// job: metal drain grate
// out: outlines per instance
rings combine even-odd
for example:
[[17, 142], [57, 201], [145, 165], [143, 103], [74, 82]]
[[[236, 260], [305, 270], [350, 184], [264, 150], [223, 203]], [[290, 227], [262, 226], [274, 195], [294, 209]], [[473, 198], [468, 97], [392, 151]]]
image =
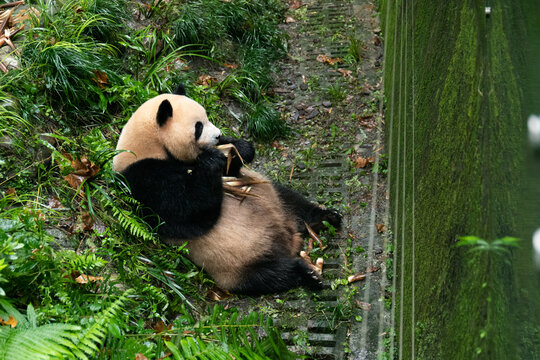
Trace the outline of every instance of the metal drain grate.
[[[386, 191], [383, 178], [375, 185], [372, 171], [357, 170], [352, 175], [346, 154], [327, 154], [323, 151], [314, 155], [317, 168], [309, 171], [294, 174], [294, 180], [308, 186], [316, 194], [306, 194], [311, 200], [324, 199], [339, 199], [347, 204], [354, 204], [352, 213], [344, 216], [342, 229], [324, 251], [323, 290], [313, 298], [301, 291], [289, 293], [283, 297], [282, 307], [276, 315], [276, 325], [280, 326], [284, 339], [294, 352], [308, 355], [310, 359], [335, 360], [360, 359], [375, 360], [382, 350], [381, 345], [389, 315], [385, 310], [384, 295], [384, 273], [385, 259], [383, 234], [373, 231], [378, 223], [385, 223], [381, 216], [387, 203], [384, 199]], [[333, 113], [324, 104], [323, 100], [329, 100], [327, 91], [331, 86], [348, 91], [353, 87], [343, 73], [335, 71], [339, 69], [350, 69], [360, 83], [366, 81], [375, 87], [378, 82], [376, 64], [382, 55], [376, 51], [367, 52], [368, 47], [373, 49], [374, 29], [378, 26], [374, 14], [373, 5], [367, 0], [341, 0], [337, 1], [317, 0], [305, 0], [307, 21], [300, 21], [288, 25], [295, 45], [291, 47], [292, 59], [303, 59], [285, 65], [286, 73], [290, 75], [285, 81], [292, 94], [283, 100], [283, 107], [297, 116], [290, 118], [301, 126], [315, 126], [323, 133], [333, 124], [341, 126], [339, 122], [350, 117], [349, 111], [361, 111], [359, 106], [348, 101], [350, 108], [340, 107], [338, 101], [332, 101]], [[349, 51], [350, 35], [362, 42], [365, 52], [358, 67], [341, 62], [333, 66], [317, 61], [317, 56], [323, 54], [332, 57], [345, 58]], [[350, 129], [352, 141], [364, 144], [355, 146], [356, 152], [366, 158], [373, 156], [377, 141], [377, 129]], [[347, 278], [345, 262], [354, 274], [367, 272], [367, 268], [376, 269], [369, 273], [364, 281], [331, 289], [332, 281]], [[316, 116], [309, 117], [296, 111], [308, 107], [319, 107]], [[350, 189], [347, 181], [353, 177], [362, 186]], [[292, 345], [301, 343], [298, 336], [304, 336], [306, 347]], [[344, 256], [352, 248], [363, 248], [364, 252], [354, 252]], [[344, 306], [348, 306], [348, 312], [335, 316]], [[354, 98], [359, 101], [361, 94]]]
[[[339, 360], [346, 359], [344, 348], [347, 342], [347, 334], [349, 327], [346, 322], [339, 324], [334, 323], [332, 312], [339, 303], [340, 291], [330, 289], [332, 280], [345, 277], [343, 270], [344, 260], [343, 250], [346, 246], [346, 230], [349, 226], [349, 221], [345, 215], [342, 229], [335, 238], [328, 242], [327, 247], [324, 252], [326, 256], [323, 273], [323, 289], [317, 296], [316, 301], [307, 301], [298, 297], [299, 293], [295, 293], [296, 297], [288, 296], [284, 306], [290, 311], [309, 311], [308, 308], [319, 307], [325, 311], [313, 311], [314, 316], [302, 324], [298, 324], [292, 327], [281, 326], [282, 337], [292, 350], [298, 353], [305, 353], [304, 349], [293, 346], [293, 338], [299, 330], [305, 333], [307, 342], [310, 348], [310, 359], [325, 360]], [[313, 172], [300, 174], [295, 178], [299, 181], [311, 184], [326, 184], [323, 194], [318, 194], [328, 198], [334, 194], [339, 194], [344, 201], [348, 201], [348, 192], [343, 175], [347, 173], [346, 156], [336, 155], [320, 161], [317, 168]]]

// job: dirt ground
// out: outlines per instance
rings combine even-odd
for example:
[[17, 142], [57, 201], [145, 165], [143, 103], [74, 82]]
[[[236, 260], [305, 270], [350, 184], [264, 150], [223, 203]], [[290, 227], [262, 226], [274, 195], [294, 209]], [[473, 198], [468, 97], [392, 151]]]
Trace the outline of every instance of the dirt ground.
[[[300, 8], [292, 12], [283, 26], [289, 35], [289, 56], [282, 63], [274, 91], [280, 100], [279, 107], [292, 126], [294, 135], [289, 139], [272, 143], [272, 148], [260, 148], [255, 167], [269, 176], [298, 190], [312, 200], [337, 209], [344, 215], [344, 224], [334, 237], [330, 231], [321, 235], [329, 239], [325, 250], [314, 248], [312, 258], [320, 256], [326, 258], [323, 272], [325, 288], [320, 294], [313, 295], [300, 289], [281, 295], [252, 299], [230, 300], [230, 305], [259, 310], [273, 317], [284, 332], [284, 337], [299, 345], [296, 350], [317, 359], [369, 359], [386, 358], [389, 350], [391, 294], [388, 290], [392, 265], [387, 242], [390, 237], [388, 226], [388, 195], [386, 187], [386, 160], [384, 145], [384, 121], [381, 111], [383, 45], [381, 41], [379, 19], [376, 6], [369, 0], [342, 1], [305, 0]], [[347, 278], [352, 275], [366, 275], [363, 280], [349, 283]]]

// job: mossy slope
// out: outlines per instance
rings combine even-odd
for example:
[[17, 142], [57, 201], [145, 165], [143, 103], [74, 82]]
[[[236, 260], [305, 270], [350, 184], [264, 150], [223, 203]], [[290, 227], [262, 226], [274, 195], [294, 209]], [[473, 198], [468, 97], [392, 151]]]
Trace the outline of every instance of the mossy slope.
[[399, 353], [406, 359], [414, 353], [418, 359], [511, 359], [517, 357], [513, 337], [508, 334], [514, 293], [513, 268], [509, 259], [484, 252], [473, 254], [455, 246], [458, 236], [473, 234], [490, 240], [506, 236], [516, 236], [518, 232], [516, 221], [520, 185], [519, 176], [523, 166], [523, 113], [518, 71], [522, 58], [516, 37], [522, 25], [518, 9], [504, 0], [492, 1], [492, 14], [486, 18], [483, 1], [465, 0], [446, 2], [420, 1], [400, 3], [389, 0], [382, 3], [381, 14], [389, 13], [385, 26], [387, 47], [385, 74], [387, 141], [390, 157], [390, 185], [397, 265], [396, 330]]

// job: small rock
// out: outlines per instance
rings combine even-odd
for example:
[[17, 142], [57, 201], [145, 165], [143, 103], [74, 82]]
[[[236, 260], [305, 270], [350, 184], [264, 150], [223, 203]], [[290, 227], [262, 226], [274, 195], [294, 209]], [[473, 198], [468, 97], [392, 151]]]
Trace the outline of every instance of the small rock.
[[306, 167], [304, 163], [302, 162], [298, 162], [300, 163], [297, 163], [296, 167], [301, 170], [304, 170]]
[[296, 84], [292, 84], [289, 86], [287, 87], [291, 90], [293, 90], [297, 89], [297, 85]]
[[292, 122], [296, 122], [297, 121], [299, 117], [299, 113], [298, 112], [294, 112], [291, 116], [290, 119]]
[[8, 136], [3, 136], [1, 137], [0, 138], [0, 149], [9, 150], [15, 150], [16, 146], [14, 144], [12, 139]]
[[276, 93], [288, 93], [289, 91], [288, 89], [280, 88], [275, 88], [272, 90]]
[[329, 101], [323, 101], [322, 104], [324, 107], [328, 108], [332, 106], [331, 102]]
[[303, 82], [300, 86], [300, 88], [303, 92], [304, 91], [308, 89], [308, 85], [304, 83]]
[[312, 118], [316, 117], [319, 113], [318, 109], [313, 109], [312, 111], [308, 112], [306, 116], [306, 120], [312, 119]]
[[295, 94], [293, 93], [289, 93], [288, 97], [289, 97], [290, 100], [295, 99]]
[[296, 104], [295, 107], [297, 110], [304, 110], [306, 107], [306, 105], [301, 103], [298, 104]]

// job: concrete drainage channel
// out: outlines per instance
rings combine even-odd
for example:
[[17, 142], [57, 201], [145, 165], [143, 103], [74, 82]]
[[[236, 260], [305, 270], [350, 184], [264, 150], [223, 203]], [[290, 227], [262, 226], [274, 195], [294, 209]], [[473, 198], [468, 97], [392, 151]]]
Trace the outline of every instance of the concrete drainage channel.
[[[344, 213], [343, 226], [324, 251], [325, 261], [323, 275], [325, 288], [318, 294], [311, 294], [301, 289], [270, 297], [232, 300], [230, 304], [249, 311], [255, 309], [273, 318], [287, 344], [297, 353], [307, 355], [308, 359], [331, 360], [373, 360], [386, 358], [384, 343], [389, 341], [390, 314], [386, 270], [387, 258], [385, 239], [388, 233], [386, 177], [381, 171], [374, 171], [374, 165], [358, 168], [351, 164], [350, 155], [382, 161], [380, 155], [384, 153], [382, 116], [377, 101], [380, 91], [380, 66], [382, 51], [379, 40], [374, 41], [380, 32], [374, 5], [367, 0], [342, 1], [304, 0], [302, 8], [293, 12], [294, 21], [289, 21], [284, 27], [290, 36], [290, 57], [282, 63], [274, 91], [283, 100], [278, 104], [283, 114], [290, 114], [289, 122], [298, 136], [280, 141], [278, 146], [284, 155], [273, 164], [271, 159], [259, 158], [256, 168], [264, 173], [278, 172], [280, 178], [289, 178], [292, 185], [298, 185], [311, 200], [343, 205]], [[357, 63], [343, 61], [333, 64], [317, 61], [319, 55], [343, 59], [350, 54], [350, 34], [362, 45], [362, 54]], [[293, 171], [299, 154], [307, 149], [314, 152], [303, 170]], [[351, 284], [346, 279], [352, 274], [365, 274], [365, 279]], [[337, 89], [345, 94], [341, 99], [331, 98], [329, 88]]]
[[[337, 360], [346, 359], [346, 351], [349, 329], [348, 322], [336, 315], [334, 310], [339, 306], [340, 298], [344, 295], [342, 290], [332, 289], [331, 284], [334, 279], [340, 279], [346, 277], [343, 268], [346, 262], [345, 255], [347, 231], [341, 231], [336, 237], [329, 241], [324, 252], [327, 257], [324, 264], [324, 290], [317, 295], [316, 303], [312, 302], [307, 303], [303, 300], [289, 296], [285, 304], [287, 308], [302, 311], [313, 311], [313, 317], [302, 324], [298, 324], [297, 329], [303, 331], [307, 334], [307, 342], [311, 348], [310, 351], [313, 355], [312, 359], [331, 360]], [[321, 161], [317, 169], [308, 175], [303, 174], [297, 177], [299, 181], [306, 182], [310, 184], [326, 184], [324, 193], [317, 195], [330, 198], [336, 196], [342, 197], [343, 201], [348, 202], [348, 190], [343, 180], [343, 174], [347, 173], [347, 164], [345, 156], [335, 156]], [[282, 327], [282, 337], [292, 345], [291, 338], [293, 329]], [[343, 230], [350, 228], [349, 216], [344, 216]], [[293, 351], [299, 353], [303, 352], [301, 348], [291, 347]], [[317, 308], [323, 311], [318, 313]]]
[[[346, 155], [326, 150], [316, 162], [318, 167], [311, 172], [298, 175], [295, 180], [309, 184], [311, 188], [324, 185], [319, 197], [330, 199], [340, 197], [343, 204], [350, 204], [351, 211], [345, 216], [342, 230], [328, 245], [325, 253], [328, 257], [324, 265], [325, 288], [316, 301], [287, 298], [286, 308], [307, 312], [314, 309], [309, 320], [297, 324], [296, 329], [305, 331], [312, 359], [358, 359], [373, 360], [383, 358], [389, 338], [390, 312], [387, 273], [388, 207], [386, 179], [382, 173], [369, 170], [352, 172]], [[312, 108], [320, 111], [303, 113], [305, 124], [312, 119], [314, 126], [319, 128], [314, 135], [326, 133], [332, 125], [343, 126], [342, 130], [348, 132], [356, 154], [365, 158], [376, 158], [377, 163], [381, 162], [380, 155], [384, 152], [382, 116], [379, 105], [373, 115], [374, 128], [363, 128], [357, 124], [343, 125], [352, 113], [366, 113], [362, 106], [375, 98], [373, 91], [380, 91], [380, 76], [377, 72], [382, 60], [382, 49], [379, 36], [380, 31], [375, 5], [367, 0], [347, 1], [305, 0], [301, 18], [287, 26], [290, 37], [290, 52], [293, 59], [284, 66], [291, 74], [288, 82], [293, 93], [283, 101], [301, 130], [305, 125], [301, 120], [302, 110]], [[325, 90], [332, 86], [344, 86], [348, 94], [345, 106], [334, 106], [334, 112], [325, 111]], [[343, 61], [332, 67], [318, 60], [320, 54], [343, 59], [350, 55], [351, 38], [363, 47], [361, 57], [356, 65]], [[361, 282], [330, 288], [331, 284], [347, 278], [352, 269], [353, 274], [366, 273], [366, 279]], [[295, 327], [283, 327], [284, 338], [289, 341], [294, 337]], [[354, 176], [362, 187], [354, 189], [348, 184]], [[319, 138], [308, 138], [309, 142], [325, 142]], [[348, 81], [347, 72], [358, 81]], [[355, 252], [358, 247], [366, 251]], [[332, 138], [328, 146], [332, 149]], [[295, 347], [295, 351], [306, 352]]]

